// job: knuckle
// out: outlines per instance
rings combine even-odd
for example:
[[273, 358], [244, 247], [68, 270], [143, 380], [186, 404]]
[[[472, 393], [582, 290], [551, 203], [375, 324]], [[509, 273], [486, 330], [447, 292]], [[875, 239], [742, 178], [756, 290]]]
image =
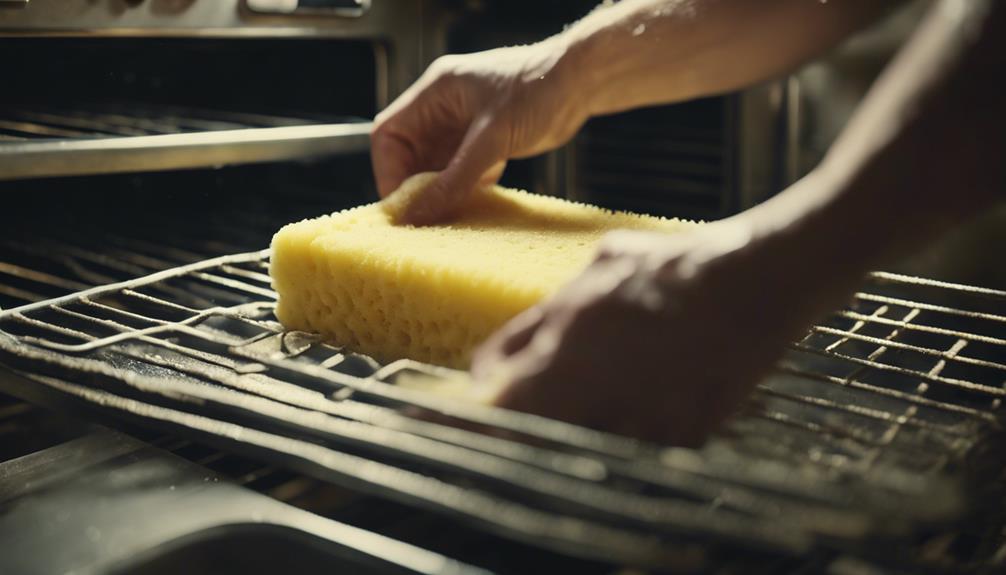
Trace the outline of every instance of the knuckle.
[[455, 74], [459, 57], [456, 55], [443, 55], [433, 61], [428, 68], [427, 72], [435, 78], [440, 78], [452, 76]]
[[388, 139], [389, 135], [389, 125], [388, 118], [381, 113], [376, 117], [370, 132], [370, 136], [373, 141]]
[[456, 79], [452, 74], [445, 72], [441, 73], [436, 73], [431, 76], [424, 90], [424, 95], [437, 94], [442, 94], [448, 87], [454, 83]]
[[438, 60], [440, 60], [441, 64], [448, 67], [452, 67], [458, 64], [462, 60], [463, 56], [456, 54], [446, 54], [439, 57]]
[[440, 70], [449, 66], [454, 60], [455, 56], [450, 54], [446, 54], [438, 57], [431, 63], [430, 68], [432, 70]]

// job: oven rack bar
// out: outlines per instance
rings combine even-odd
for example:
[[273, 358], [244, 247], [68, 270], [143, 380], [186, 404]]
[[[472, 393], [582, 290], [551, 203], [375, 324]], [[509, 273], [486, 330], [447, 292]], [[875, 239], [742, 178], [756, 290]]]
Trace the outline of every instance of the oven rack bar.
[[[708, 484], [690, 477], [662, 477], [662, 470], [643, 465], [627, 466], [624, 461], [611, 457], [600, 459], [532, 449], [495, 438], [414, 420], [387, 408], [359, 403], [348, 397], [341, 397], [337, 403], [322, 400], [319, 395], [270, 379], [271, 389], [255, 385], [250, 388], [234, 378], [220, 373], [219, 369], [211, 370], [183, 366], [172, 360], [154, 360], [125, 348], [124, 354], [141, 361], [149, 361], [166, 368], [175, 368], [191, 376], [199, 376], [243, 391], [256, 392], [264, 397], [295, 406], [439, 441], [446, 444], [468, 448], [539, 468], [582, 479], [597, 480], [613, 475], [651, 482], [699, 497], [713, 498], [719, 496], [708, 489]], [[777, 508], [791, 506], [792, 502], [761, 500], [741, 497], [734, 492], [723, 504], [741, 506], [748, 510], [770, 506]], [[215, 364], [234, 368], [233, 361], [225, 357], [197, 352], [164, 342], [166, 349], [197, 356]], [[804, 495], [812, 501], [828, 500], [830, 493], [825, 489], [805, 490]], [[839, 514], [823, 514], [830, 530], [844, 522], [848, 523], [850, 519]], [[87, 317], [61, 308], [55, 308], [66, 314], [116, 327], [114, 322]], [[215, 341], [233, 348], [249, 346], [239, 341], [223, 341], [218, 333]], [[92, 338], [84, 333], [62, 328], [61, 333], [87, 340]], [[374, 373], [375, 378], [382, 379], [382, 374], [401, 371], [393, 365]], [[374, 447], [393, 445], [395, 440], [375, 438]], [[205, 388], [192, 388], [188, 393], [204, 400]], [[231, 400], [220, 402], [225, 405], [235, 405], [244, 399], [232, 393]], [[493, 477], [508, 476], [514, 469], [493, 470]], [[178, 390], [170, 390], [170, 383], [158, 392], [187, 394]], [[535, 476], [536, 470], [529, 467], [521, 472], [526, 477]], [[513, 484], [521, 484], [523, 477], [517, 476], [510, 479]], [[438, 455], [444, 460], [450, 455], [444, 448]], [[838, 505], [839, 496], [834, 495], [831, 502]], [[344, 362], [344, 357], [339, 353], [334, 359]], [[399, 362], [407, 368], [412, 366], [412, 362]], [[236, 351], [236, 355], [245, 356], [248, 351]], [[627, 508], [631, 502], [621, 501]], [[797, 486], [788, 486], [793, 492]], [[561, 493], [552, 496], [564, 497]]]
[[0, 141], [0, 180], [170, 170], [300, 159], [328, 155], [358, 153], [368, 150], [370, 123], [358, 123], [237, 129], [204, 132], [125, 137], [58, 139], [39, 141]]
[[[306, 334], [285, 334], [271, 318], [272, 298], [266, 271], [268, 251], [224, 257], [1, 312], [0, 328], [13, 334], [13, 343], [4, 339], [8, 361], [29, 365], [24, 375], [65, 395], [84, 397], [106, 406], [122, 406], [127, 412], [160, 413], [160, 420], [182, 425], [215, 414], [204, 434], [225, 429], [216, 439], [243, 444], [226, 434], [243, 430], [251, 421], [267, 444], [278, 425], [289, 432], [289, 421], [310, 421], [319, 424], [296, 430], [377, 458], [404, 458], [482, 482], [493, 474], [499, 480], [570, 514], [570, 505], [592, 522], [613, 522], [620, 530], [642, 525], [676, 537], [687, 533], [722, 542], [754, 541], [776, 551], [807, 546], [807, 536], [858, 538], [878, 527], [869, 521], [872, 514], [882, 515], [886, 524], [939, 521], [961, 512], [954, 490], [942, 477], [938, 461], [920, 477], [883, 459], [894, 453], [894, 461], [924, 461], [935, 444], [945, 461], [959, 462], [982, 433], [998, 426], [999, 390], [988, 382], [971, 382], [940, 374], [948, 366], [980, 367], [998, 374], [1001, 389], [1001, 364], [960, 353], [971, 341], [996, 348], [995, 337], [948, 328], [940, 328], [958, 342], [947, 352], [898, 341], [906, 325], [923, 325], [911, 300], [879, 305], [862, 297], [866, 320], [838, 319], [850, 325], [817, 329], [794, 349], [807, 356], [822, 356], [850, 368], [842, 377], [828, 370], [808, 370], [827, 393], [802, 393], [770, 380], [761, 389], [764, 403], [740, 423], [742, 427], [770, 422], [773, 441], [816, 441], [818, 456], [766, 462], [737, 447], [728, 457], [672, 448], [669, 451], [554, 421], [432, 397], [384, 383], [407, 371], [442, 372], [406, 361], [380, 368], [365, 359], [319, 343]], [[531, 445], [465, 428], [414, 418], [397, 410], [409, 406], [465, 422], [535, 437]], [[929, 387], [908, 391], [878, 384], [868, 376], [883, 364]], [[422, 495], [377, 481], [367, 485], [389, 496], [405, 497], [416, 504], [439, 505]], [[930, 369], [881, 363], [890, 354], [938, 360]], [[885, 337], [863, 334], [871, 328], [888, 329], [882, 321], [893, 308], [909, 309]], [[632, 561], [652, 561], [638, 554], [640, 542], [615, 539], [628, 545], [601, 554], [636, 557]], [[121, 366], [124, 359], [168, 375], [153, 377]], [[838, 348], [867, 344], [872, 347], [862, 363], [853, 351], [833, 353]], [[834, 447], [861, 454], [857, 459], [820, 456]], [[1004, 325], [1002, 315], [980, 312], [980, 320], [996, 328]], [[834, 416], [851, 417], [865, 425], [845, 428], [829, 421]], [[637, 486], [626, 492], [605, 485], [614, 478]], [[968, 404], [949, 399], [944, 392], [967, 392]], [[693, 517], [715, 500], [717, 506], [704, 520]], [[640, 496], [641, 485], [666, 494], [659, 497]], [[856, 395], [843, 401], [828, 395], [852, 389]], [[66, 373], [100, 379], [86, 386]], [[810, 465], [820, 471], [806, 474], [795, 469]], [[826, 347], [815, 343], [814, 338], [833, 338]], [[883, 433], [869, 433], [869, 426], [885, 426]], [[528, 537], [526, 523], [513, 536]], [[796, 529], [770, 529], [770, 523]], [[457, 509], [439, 502], [440, 511]], [[968, 318], [972, 311], [952, 308]], [[515, 525], [494, 525], [512, 531]]]
[[[190, 308], [183, 308], [194, 315], [182, 324], [162, 323], [140, 331], [128, 330], [101, 340], [71, 345], [43, 341], [46, 346], [64, 352], [74, 353], [91, 351], [108, 345], [130, 340], [139, 336], [146, 340], [148, 335], [180, 329], [187, 324], [218, 314], [225, 315], [233, 311], [219, 308], [200, 311]], [[912, 351], [962, 364], [976, 364], [1001, 371], [1005, 368], [999, 363], [970, 358], [957, 352], [953, 354], [862, 336], [854, 330], [846, 331], [817, 326], [810, 332], [834, 334], [846, 340], [864, 341]], [[92, 300], [93, 295], [117, 289], [133, 297], [142, 297], [128, 286], [136, 285], [132, 280], [111, 286], [102, 286], [76, 294], [11, 310], [6, 313], [24, 321], [28, 321], [22, 314], [41, 307], [62, 310], [61, 306], [77, 298], [91, 305], [96, 305]], [[854, 364], [873, 364], [877, 367], [944, 384], [950, 387], [978, 390], [995, 400], [1003, 394], [1002, 389], [949, 378], [942, 378], [936, 373], [928, 373], [876, 363], [866, 360], [838, 355]], [[227, 285], [228, 281], [217, 276], [196, 271], [224, 261], [234, 264], [244, 261], [255, 262], [268, 254], [264, 251], [235, 257], [226, 257], [177, 268], [151, 275], [149, 279], [155, 284], [162, 279], [188, 273], [198, 274], [200, 278]], [[919, 405], [934, 406], [946, 411], [966, 414], [980, 421], [996, 422], [998, 418], [991, 412], [948, 403], [930, 400], [923, 397], [885, 389], [886, 395]], [[626, 451], [610, 443], [601, 446], [585, 443], [582, 447], [632, 457], [638, 454], [634, 447]], [[265, 288], [255, 288], [246, 284], [231, 284], [230, 287], [237, 286], [258, 296], [272, 297], [272, 292]], [[833, 378], [821, 378], [825, 381], [840, 381], [844, 385], [879, 391], [875, 386], [871, 387], [853, 379], [841, 380]], [[260, 272], [243, 272], [243, 276], [257, 281], [262, 284], [268, 284], [268, 276]], [[388, 377], [410, 362], [398, 362], [380, 372], [381, 377]], [[820, 353], [812, 347], [798, 342], [793, 348], [810, 353]], [[144, 300], [159, 301], [160, 305], [178, 307], [168, 301], [145, 295]], [[483, 424], [507, 426], [509, 421], [479, 420]], [[190, 298], [197, 298], [203, 305], [208, 301], [190, 293]], [[443, 405], [422, 405], [429, 409], [440, 409]], [[981, 337], [957, 332], [949, 332], [964, 337]], [[165, 292], [170, 296], [178, 296], [177, 289]], [[821, 376], [790, 369], [789, 372]], [[332, 384], [344, 386], [345, 381], [337, 380]], [[234, 273], [234, 267], [225, 267], [227, 273]], [[527, 431], [519, 426], [510, 431]], [[280, 330], [273, 323], [269, 329]], [[166, 290], [165, 286], [158, 286], [158, 290]], [[242, 353], [235, 348], [234, 353]], [[887, 413], [883, 418], [891, 418]], [[235, 345], [239, 342], [228, 342]]]
[[74, 108], [12, 106], [0, 113], [0, 180], [193, 168], [305, 158], [324, 155], [355, 153], [367, 150], [370, 123], [357, 118], [300, 113], [268, 114], [131, 102], [86, 103]]

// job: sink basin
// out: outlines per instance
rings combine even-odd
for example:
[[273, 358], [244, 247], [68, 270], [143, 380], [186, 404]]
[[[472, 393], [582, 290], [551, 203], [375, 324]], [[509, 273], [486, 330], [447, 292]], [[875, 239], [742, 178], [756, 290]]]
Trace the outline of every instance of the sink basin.
[[0, 464], [0, 574], [41, 575], [76, 573], [81, 575], [238, 574], [360, 574], [486, 575], [485, 571], [462, 564], [438, 554], [302, 510], [218, 478], [204, 468], [119, 433], [101, 431]]

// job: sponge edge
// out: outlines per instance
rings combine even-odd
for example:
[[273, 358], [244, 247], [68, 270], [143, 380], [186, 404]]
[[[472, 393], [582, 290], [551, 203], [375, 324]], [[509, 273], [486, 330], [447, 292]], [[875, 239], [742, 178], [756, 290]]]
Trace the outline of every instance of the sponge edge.
[[597, 243], [606, 232], [619, 228], [671, 232], [691, 228], [695, 223], [622, 213], [494, 186], [472, 196], [459, 216], [449, 224], [421, 227], [394, 225], [384, 205], [372, 204], [285, 226], [273, 238], [270, 272], [279, 298], [275, 314], [286, 328], [318, 332], [334, 343], [371, 356], [381, 362], [407, 358], [454, 368], [466, 368], [474, 348], [509, 319], [553, 293], [590, 263]]

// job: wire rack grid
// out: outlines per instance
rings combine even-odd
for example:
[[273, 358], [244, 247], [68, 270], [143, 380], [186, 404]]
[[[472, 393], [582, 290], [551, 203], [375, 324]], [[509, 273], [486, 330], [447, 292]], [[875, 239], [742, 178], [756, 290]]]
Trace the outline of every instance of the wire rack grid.
[[349, 487], [450, 516], [500, 535], [570, 554], [625, 563], [686, 570], [698, 569], [715, 549], [731, 545], [770, 554], [852, 553], [888, 562], [915, 562], [920, 534], [935, 533], [968, 514], [967, 485], [980, 472], [973, 458], [998, 435], [1006, 377], [1006, 293], [876, 272], [849, 306], [812, 328], [760, 387], [747, 410], [700, 450], [664, 448], [547, 419], [453, 400], [393, 385], [405, 373], [451, 376], [447, 370], [403, 360], [383, 367], [370, 359], [323, 343], [310, 333], [285, 332], [273, 316], [275, 301], [268, 274], [267, 250], [213, 259], [0, 312], [0, 360], [15, 376], [0, 381], [33, 400], [172, 431]]

